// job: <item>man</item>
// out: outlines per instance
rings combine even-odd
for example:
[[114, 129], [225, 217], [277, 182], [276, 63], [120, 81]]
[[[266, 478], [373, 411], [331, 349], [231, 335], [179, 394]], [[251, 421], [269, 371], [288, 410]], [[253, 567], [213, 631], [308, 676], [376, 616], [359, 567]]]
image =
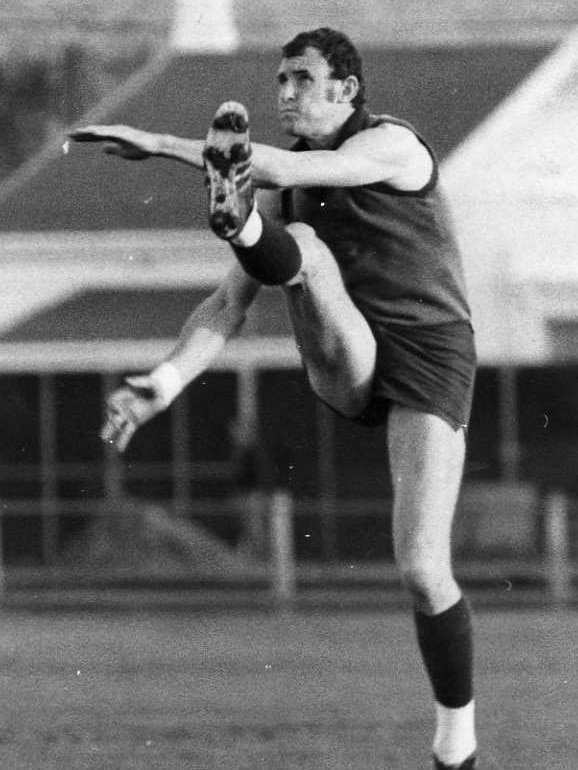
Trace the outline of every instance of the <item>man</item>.
[[[438, 187], [437, 163], [431, 149], [410, 125], [388, 116], [371, 116], [364, 107], [365, 89], [360, 57], [347, 36], [324, 28], [301, 34], [285, 46], [278, 74], [278, 109], [283, 129], [297, 140], [291, 151], [249, 142], [247, 112], [233, 101], [219, 107], [205, 142], [146, 133], [124, 126], [90, 126], [72, 134], [77, 141], [107, 141], [106, 151], [134, 160], [155, 155], [177, 159], [205, 172], [209, 187], [209, 220], [215, 234], [230, 242], [238, 262], [212, 296], [191, 314], [172, 353], [148, 375], [132, 378], [110, 398], [103, 438], [123, 450], [138, 426], [169, 405], [179, 392], [208, 367], [230, 337], [237, 332], [262, 284], [282, 286], [309, 382], [316, 395], [343, 417], [369, 425], [387, 423], [388, 450], [394, 491], [393, 529], [396, 560], [404, 583], [413, 596], [418, 640], [435, 698], [436, 728], [433, 744], [434, 768], [474, 769], [476, 747], [472, 677], [472, 635], [469, 609], [452, 574], [449, 537], [462, 474], [475, 364], [475, 352], [461, 264]], [[260, 212], [252, 191], [257, 188], [278, 190], [277, 210], [284, 222]]]

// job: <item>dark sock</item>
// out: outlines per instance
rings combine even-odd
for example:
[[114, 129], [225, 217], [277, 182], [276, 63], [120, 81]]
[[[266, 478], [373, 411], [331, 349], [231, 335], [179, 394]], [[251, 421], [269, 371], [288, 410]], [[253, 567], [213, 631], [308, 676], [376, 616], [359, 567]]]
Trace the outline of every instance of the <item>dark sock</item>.
[[418, 642], [426, 668], [430, 678], [436, 701], [447, 708], [459, 708], [468, 704], [473, 699], [473, 647], [471, 613], [468, 604], [463, 596], [457, 603], [440, 614], [429, 616], [417, 610], [415, 616]]
[[301, 267], [302, 259], [300, 251], [294, 238], [287, 232], [283, 226], [262, 216], [263, 228], [261, 236], [255, 245], [249, 247], [245, 247], [230, 243], [241, 265], [247, 274], [265, 285], [280, 285], [286, 283], [298, 273]]

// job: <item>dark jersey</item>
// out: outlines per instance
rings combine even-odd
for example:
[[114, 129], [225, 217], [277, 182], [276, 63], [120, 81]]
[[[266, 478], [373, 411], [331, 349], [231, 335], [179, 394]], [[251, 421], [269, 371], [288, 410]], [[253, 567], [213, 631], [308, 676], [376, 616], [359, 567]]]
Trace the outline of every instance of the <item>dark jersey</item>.
[[[326, 243], [338, 261], [348, 293], [369, 322], [415, 325], [426, 325], [469, 320], [470, 312], [466, 296], [461, 258], [453, 235], [445, 202], [439, 189], [437, 160], [428, 145], [409, 124], [392, 117], [371, 115], [364, 109], [357, 109], [343, 126], [334, 149], [358, 132], [386, 123], [404, 125], [414, 132], [432, 155], [434, 167], [429, 183], [419, 191], [400, 191], [383, 182], [354, 187], [326, 187], [285, 190], [282, 199], [284, 220], [305, 222], [314, 228], [318, 237]], [[307, 151], [307, 145], [300, 140], [291, 148], [296, 151]]]

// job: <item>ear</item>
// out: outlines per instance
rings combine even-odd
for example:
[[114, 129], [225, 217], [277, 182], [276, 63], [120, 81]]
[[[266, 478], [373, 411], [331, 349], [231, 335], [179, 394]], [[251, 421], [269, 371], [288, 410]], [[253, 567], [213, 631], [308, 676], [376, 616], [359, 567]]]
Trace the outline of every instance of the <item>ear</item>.
[[359, 81], [355, 75], [351, 75], [342, 81], [343, 85], [341, 94], [343, 102], [352, 102], [356, 96], [359, 90]]

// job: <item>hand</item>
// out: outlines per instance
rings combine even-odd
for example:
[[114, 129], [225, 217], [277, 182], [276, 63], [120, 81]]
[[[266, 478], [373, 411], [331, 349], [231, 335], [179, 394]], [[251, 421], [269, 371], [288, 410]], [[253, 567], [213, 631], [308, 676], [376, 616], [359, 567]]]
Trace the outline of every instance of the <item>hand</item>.
[[104, 152], [130, 160], [143, 160], [158, 153], [157, 135], [127, 126], [121, 125], [90, 125], [83, 128], [75, 129], [69, 133], [70, 138], [77, 142], [105, 142]]
[[137, 429], [167, 407], [168, 403], [161, 393], [157, 382], [148, 375], [126, 378], [126, 385], [113, 392], [107, 401], [106, 420], [101, 432], [101, 437], [104, 442], [114, 445], [117, 450], [122, 453], [128, 445]]

